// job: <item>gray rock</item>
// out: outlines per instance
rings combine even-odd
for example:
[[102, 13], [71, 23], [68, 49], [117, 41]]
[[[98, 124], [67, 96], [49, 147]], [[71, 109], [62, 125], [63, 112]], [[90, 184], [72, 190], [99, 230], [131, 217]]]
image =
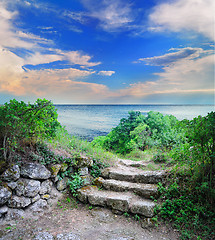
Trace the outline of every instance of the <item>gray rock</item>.
[[26, 197], [34, 197], [39, 193], [41, 186], [40, 181], [28, 179], [19, 179], [17, 182], [16, 193], [18, 196], [22, 196], [23, 195]]
[[19, 219], [24, 217], [25, 215], [25, 214], [24, 210], [18, 209], [11, 209], [9, 208], [6, 216], [6, 220], [9, 221]]
[[0, 218], [4, 216], [2, 215], [5, 215], [8, 211], [8, 207], [7, 206], [3, 206], [1, 207], [0, 208]]
[[81, 240], [80, 236], [78, 236], [78, 235], [71, 232], [70, 233], [60, 234], [57, 235], [56, 239], [59, 240]]
[[67, 187], [68, 178], [66, 177], [61, 180], [57, 182], [57, 187], [56, 185], [57, 190], [62, 191], [66, 189]]
[[78, 171], [81, 177], [82, 176], [88, 175], [88, 167], [81, 167], [83, 168], [79, 168]]
[[33, 239], [34, 240], [54, 240], [53, 236], [49, 233], [47, 232], [41, 232], [37, 234]]
[[40, 199], [39, 201], [38, 199], [38, 201], [34, 203], [29, 207], [30, 211], [36, 212], [40, 212], [44, 210], [46, 207], [47, 209], [47, 201], [45, 200]]
[[53, 184], [51, 180], [47, 180], [43, 182], [42, 182], [40, 190], [40, 192], [38, 193], [43, 194], [50, 193], [51, 191], [52, 186]]
[[32, 204], [33, 203], [39, 200], [40, 199], [40, 195], [38, 193], [36, 196], [31, 199]]
[[80, 156], [81, 157], [79, 157], [75, 159], [77, 168], [90, 167], [93, 165], [93, 160], [92, 158]]
[[62, 163], [61, 166], [60, 170], [61, 172], [65, 172], [68, 168], [68, 165], [66, 163]]
[[23, 197], [19, 197], [14, 195], [14, 196], [11, 197], [8, 202], [8, 206], [12, 208], [24, 208], [31, 204], [31, 202], [30, 198]]
[[81, 177], [83, 181], [84, 181], [83, 186], [91, 185], [93, 181], [93, 177], [89, 174], [88, 175], [82, 176]]
[[13, 164], [1, 175], [1, 179], [2, 179], [6, 181], [15, 181], [19, 179], [20, 177], [20, 169], [18, 165]]
[[8, 182], [7, 184], [10, 189], [14, 190], [17, 186], [17, 182]]
[[155, 220], [154, 222], [152, 218], [145, 218], [141, 220], [141, 224], [142, 228], [149, 229], [147, 228], [151, 228], [155, 226]]
[[8, 188], [7, 184], [3, 184], [5, 185], [0, 185], [0, 206], [4, 204], [9, 200], [12, 195], [12, 193], [10, 189]]
[[124, 212], [128, 212], [129, 208], [129, 204], [128, 203], [130, 198], [126, 196], [115, 196], [111, 198], [108, 198], [107, 201], [107, 206], [111, 207], [113, 209], [118, 210]]
[[61, 168], [61, 164], [53, 164], [55, 165], [51, 165], [49, 168], [51, 172], [51, 176], [52, 178], [56, 178], [58, 173], [59, 173], [59, 172]]
[[155, 203], [149, 200], [144, 200], [146, 199], [139, 200], [133, 199], [130, 204], [130, 211], [135, 214], [139, 214], [144, 216], [147, 217], [153, 217], [154, 213]]
[[46, 179], [50, 178], [51, 174], [51, 172], [44, 166], [40, 164], [36, 163], [25, 163], [21, 168], [21, 176], [33, 179]]

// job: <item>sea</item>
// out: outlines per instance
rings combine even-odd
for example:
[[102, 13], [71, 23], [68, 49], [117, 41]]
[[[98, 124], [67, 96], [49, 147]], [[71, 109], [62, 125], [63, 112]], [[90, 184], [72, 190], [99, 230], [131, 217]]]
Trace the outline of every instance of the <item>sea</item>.
[[215, 110], [215, 105], [55, 105], [58, 113], [58, 119], [60, 123], [64, 126], [70, 135], [76, 136], [80, 138], [85, 140], [92, 141], [94, 137], [107, 135], [111, 130], [119, 124], [120, 119], [128, 117], [128, 112], [133, 110], [134, 111], [140, 111], [143, 115], [147, 115], [148, 111], [154, 111], [159, 112], [165, 115], [173, 115], [179, 120], [187, 119], [190, 120], [200, 115], [205, 116], [210, 112]]

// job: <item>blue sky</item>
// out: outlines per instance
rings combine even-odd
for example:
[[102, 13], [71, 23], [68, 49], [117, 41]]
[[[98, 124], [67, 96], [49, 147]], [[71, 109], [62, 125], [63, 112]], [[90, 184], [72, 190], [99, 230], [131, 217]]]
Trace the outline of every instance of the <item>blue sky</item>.
[[13, 98], [26, 101], [34, 101], [38, 98], [46, 98], [51, 100], [55, 103], [88, 104], [117, 103], [168, 104], [214, 104], [214, 23], [215, 1], [211, 0], [60, 0], [0, 0], [0, 103], [4, 103]]

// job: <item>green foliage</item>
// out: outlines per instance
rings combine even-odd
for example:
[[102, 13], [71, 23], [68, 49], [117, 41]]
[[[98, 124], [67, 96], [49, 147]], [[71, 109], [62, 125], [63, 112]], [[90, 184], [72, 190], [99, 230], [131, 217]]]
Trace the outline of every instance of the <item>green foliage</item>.
[[10, 152], [18, 150], [23, 149], [25, 145], [33, 145], [37, 142], [45, 139], [50, 138], [55, 136], [56, 130], [60, 125], [57, 119], [57, 113], [54, 106], [50, 101], [38, 99], [34, 104], [27, 104], [22, 101], [20, 102], [14, 99], [0, 107], [0, 146], [3, 151], [5, 160], [10, 157]]
[[186, 239], [190, 238], [195, 239], [198, 235], [204, 239], [213, 239], [211, 238], [215, 233], [213, 227], [215, 223], [215, 213], [213, 207], [209, 203], [205, 201], [205, 194], [209, 189], [206, 183], [199, 184], [194, 188], [188, 188], [189, 184], [189, 176], [183, 180], [183, 185], [181, 180], [176, 178], [166, 189], [162, 184], [159, 184], [159, 191], [162, 195], [163, 201], [161, 205], [157, 208], [156, 212], [158, 212], [160, 217], [169, 221], [172, 221], [177, 229], [179, 229], [182, 235], [182, 239]]
[[143, 151], [147, 149], [151, 148], [155, 146], [165, 149], [171, 149], [175, 145], [179, 144], [184, 141], [184, 132], [182, 128], [178, 127], [179, 122], [174, 116], [170, 115], [164, 115], [158, 112], [149, 112], [147, 116], [144, 116], [139, 112], [130, 111], [127, 119], [125, 118], [121, 119], [119, 125], [112, 130], [106, 137], [99, 137], [94, 139], [93, 144], [97, 146], [99, 145], [104, 148], [108, 150], [112, 150], [118, 153], [123, 154], [127, 154], [135, 149], [139, 149]]
[[108, 165], [98, 160], [94, 160], [93, 163], [93, 165], [92, 165], [90, 173], [93, 178], [96, 178], [100, 176], [101, 174], [101, 169], [103, 169], [108, 166]]
[[76, 173], [70, 177], [72, 178], [68, 180], [68, 185], [70, 190], [74, 197], [75, 195], [76, 197], [76, 191], [83, 186], [84, 182], [84, 181], [78, 173]]

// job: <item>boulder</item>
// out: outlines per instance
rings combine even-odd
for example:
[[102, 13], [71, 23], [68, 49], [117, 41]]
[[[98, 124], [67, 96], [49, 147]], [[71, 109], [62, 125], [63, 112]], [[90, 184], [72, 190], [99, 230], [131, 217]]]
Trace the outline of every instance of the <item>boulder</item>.
[[27, 163], [22, 166], [21, 167], [21, 176], [33, 179], [38, 179], [38, 180], [42, 179], [46, 179], [50, 178], [51, 174], [51, 172], [43, 165], [36, 163]]
[[44, 181], [43, 181], [41, 185], [40, 192], [38, 193], [43, 194], [50, 193], [51, 191], [52, 185], [53, 185], [52, 181], [48, 180]]
[[9, 188], [7, 184], [3, 184], [1, 185], [0, 186], [0, 206], [5, 204], [10, 198], [12, 196], [12, 192]]
[[39, 192], [41, 188], [41, 184], [40, 181], [28, 179], [24, 179], [22, 178], [17, 181], [16, 193], [18, 196], [22, 196], [22, 195], [26, 197], [35, 197]]
[[15, 181], [19, 179], [20, 177], [20, 169], [18, 165], [13, 164], [11, 165], [10, 165], [8, 169], [4, 171], [2, 175], [1, 174], [1, 179], [5, 181]]
[[38, 200], [38, 201], [34, 203], [29, 207], [30, 211], [37, 212], [42, 212], [46, 207], [47, 209], [47, 201], [42, 199]]
[[8, 206], [12, 208], [24, 208], [30, 205], [31, 204], [31, 200], [32, 199], [28, 198], [22, 196], [22, 197], [15, 196], [15, 195], [11, 197], [8, 202]]
[[67, 187], [68, 178], [66, 177], [61, 180], [57, 182], [57, 187], [56, 185], [57, 190], [62, 191], [66, 189]]

